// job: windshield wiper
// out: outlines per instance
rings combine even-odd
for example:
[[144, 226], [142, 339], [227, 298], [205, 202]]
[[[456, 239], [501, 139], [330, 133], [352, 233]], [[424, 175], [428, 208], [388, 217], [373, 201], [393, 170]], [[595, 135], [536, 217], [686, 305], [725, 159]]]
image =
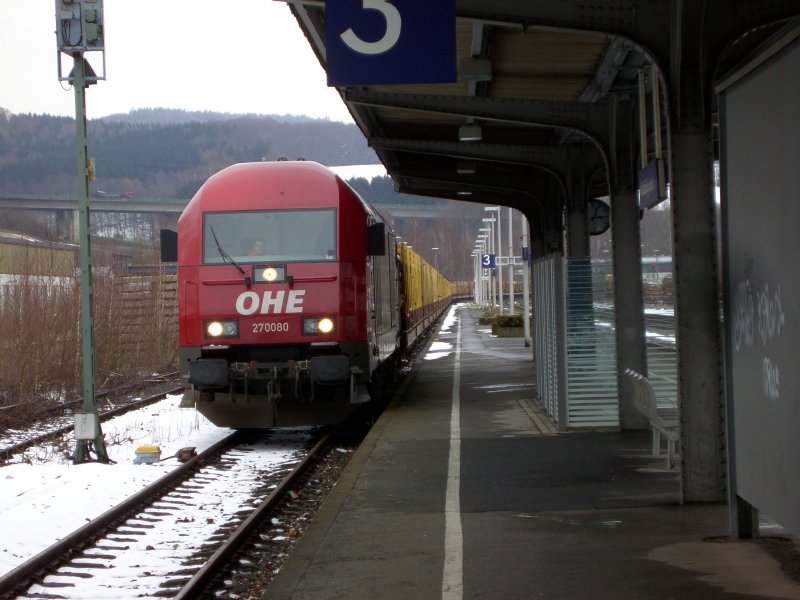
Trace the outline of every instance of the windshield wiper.
[[245, 275], [245, 272], [239, 264], [224, 250], [219, 242], [212, 225], [208, 224], [210, 229], [217, 248], [219, 253], [223, 260], [228, 262], [237, 268], [238, 271], [243, 275]]

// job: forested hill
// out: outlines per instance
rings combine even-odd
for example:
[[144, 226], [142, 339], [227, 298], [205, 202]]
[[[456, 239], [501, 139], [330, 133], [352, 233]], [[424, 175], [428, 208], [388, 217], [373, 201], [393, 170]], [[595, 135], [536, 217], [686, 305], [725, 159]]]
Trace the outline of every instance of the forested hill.
[[234, 118], [247, 118], [260, 119], [267, 118], [282, 122], [296, 123], [301, 122], [325, 122], [325, 120], [299, 115], [260, 115], [251, 113], [234, 115], [210, 111], [188, 111], [180, 109], [154, 108], [133, 109], [127, 113], [119, 113], [100, 118], [99, 120], [105, 122], [116, 122], [132, 124], [153, 124], [157, 125], [170, 124], [179, 124], [193, 122], [206, 122], [225, 121]]
[[[91, 189], [115, 193], [130, 193], [142, 197], [190, 197], [209, 175], [233, 163], [301, 157], [330, 166], [379, 163], [377, 158], [355, 125], [331, 121], [281, 116], [235, 115], [162, 109], [148, 109], [89, 121], [89, 156], [95, 159], [97, 178]], [[31, 194], [64, 195], [74, 193], [76, 176], [75, 124], [73, 118], [44, 115], [16, 115], [0, 111], [0, 195]]]

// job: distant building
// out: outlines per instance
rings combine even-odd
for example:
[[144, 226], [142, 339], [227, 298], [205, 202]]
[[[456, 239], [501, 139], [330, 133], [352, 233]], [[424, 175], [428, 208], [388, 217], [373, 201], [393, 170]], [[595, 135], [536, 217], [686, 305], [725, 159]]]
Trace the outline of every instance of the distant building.
[[77, 245], [49, 242], [21, 233], [5, 231], [0, 231], [0, 274], [60, 277], [70, 277], [75, 275], [77, 262]]

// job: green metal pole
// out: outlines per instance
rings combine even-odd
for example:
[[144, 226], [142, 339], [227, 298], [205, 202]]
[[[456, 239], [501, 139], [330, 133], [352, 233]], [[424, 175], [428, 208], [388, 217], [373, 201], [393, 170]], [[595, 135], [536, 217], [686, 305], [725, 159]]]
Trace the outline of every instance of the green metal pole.
[[[96, 433], [93, 443], [98, 462], [110, 463], [106, 450], [95, 401], [95, 378], [92, 275], [89, 224], [89, 180], [87, 150], [88, 141], [85, 111], [85, 74], [83, 53], [77, 53], [72, 55], [74, 60], [74, 82], [76, 115], [78, 191], [78, 204], [80, 263], [81, 278], [80, 282], [84, 402], [82, 412], [95, 414], [96, 426]], [[91, 460], [90, 454], [91, 440], [77, 440], [72, 462], [76, 464]]]

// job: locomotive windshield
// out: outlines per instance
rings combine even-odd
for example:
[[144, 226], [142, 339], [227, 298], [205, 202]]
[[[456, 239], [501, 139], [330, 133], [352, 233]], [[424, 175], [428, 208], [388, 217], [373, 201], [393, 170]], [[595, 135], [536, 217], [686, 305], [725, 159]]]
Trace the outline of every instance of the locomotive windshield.
[[331, 209], [295, 210], [209, 212], [204, 214], [203, 259], [204, 264], [221, 264], [227, 261], [223, 253], [229, 256], [238, 263], [269, 261], [289, 262], [294, 261], [334, 261], [336, 254], [335, 237], [335, 210]]

